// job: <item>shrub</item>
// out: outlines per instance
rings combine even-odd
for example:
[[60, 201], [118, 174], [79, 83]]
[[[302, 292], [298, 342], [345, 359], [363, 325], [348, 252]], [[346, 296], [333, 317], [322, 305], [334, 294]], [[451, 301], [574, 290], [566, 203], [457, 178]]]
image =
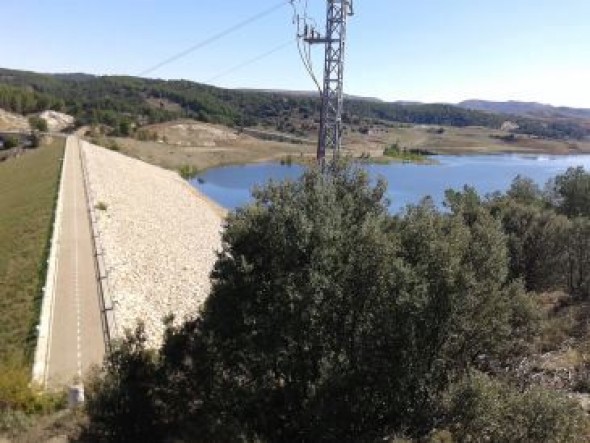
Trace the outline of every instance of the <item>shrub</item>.
[[31, 129], [36, 130], [34, 131], [46, 132], [48, 131], [48, 127], [47, 122], [46, 120], [37, 116], [33, 116], [29, 118], [29, 122]]
[[117, 141], [114, 139], [98, 137], [94, 137], [90, 138], [90, 143], [97, 145], [116, 152], [120, 151], [121, 148]]
[[157, 141], [158, 137], [158, 136], [157, 132], [143, 129], [136, 131], [135, 137], [140, 141]]
[[46, 413], [54, 411], [63, 405], [64, 397], [61, 395], [43, 394], [41, 390], [30, 383], [30, 373], [26, 366], [14, 363], [5, 363], [0, 366], [0, 409], [18, 410], [28, 414]]
[[107, 139], [106, 142], [105, 147], [110, 150], [118, 152], [121, 148], [117, 141], [113, 139]]
[[184, 380], [175, 392], [187, 396], [179, 403], [202, 405], [192, 418], [210, 424], [216, 416], [224, 428], [235, 428], [247, 435], [267, 441], [288, 440], [362, 440], [382, 437], [390, 430], [421, 434], [431, 427], [436, 400], [449, 381], [485, 354], [489, 360], [512, 352], [515, 340], [528, 333], [526, 308], [518, 310], [521, 288], [507, 283], [507, 254], [500, 225], [481, 209], [469, 224], [463, 213], [441, 215], [430, 202], [409, 210], [401, 220], [390, 219], [384, 197], [385, 183], [371, 186], [366, 172], [334, 164], [326, 174], [310, 170], [298, 181], [268, 185], [255, 191], [255, 203], [230, 215], [223, 238], [224, 248], [213, 271], [214, 286], [200, 319], [168, 338], [164, 350], [171, 374]]
[[577, 217], [571, 222], [567, 243], [567, 271], [566, 273], [570, 292], [574, 295], [585, 298], [590, 298], [590, 217]]
[[180, 167], [178, 171], [181, 177], [187, 180], [194, 178], [198, 173], [198, 169], [191, 165], [184, 165]]
[[18, 435], [30, 427], [33, 422], [33, 418], [22, 411], [10, 409], [0, 410], [0, 435]]
[[33, 132], [30, 137], [30, 148], [36, 148], [40, 146], [41, 142], [41, 137], [38, 132]]
[[513, 181], [509, 189], [506, 194], [509, 197], [519, 203], [528, 204], [533, 204], [537, 202], [542, 202], [543, 195], [540, 188], [532, 179], [518, 175]]
[[65, 407], [65, 396], [61, 393], [46, 393], [30, 383], [30, 372], [27, 366], [14, 362], [0, 363], [0, 432], [15, 433], [22, 431], [32, 423], [34, 416], [51, 413]]
[[4, 143], [4, 149], [10, 149], [18, 147], [20, 143], [19, 139], [15, 136], [9, 136], [5, 138]]
[[590, 172], [586, 172], [583, 167], [579, 167], [575, 168], [571, 167], [563, 174], [559, 175], [549, 183], [548, 187], [555, 206], [562, 213], [570, 217], [583, 216], [590, 217]]
[[[441, 394], [472, 367], [502, 361], [519, 352], [534, 330], [534, 313], [519, 284], [509, 281], [506, 239], [499, 223], [482, 206], [478, 196], [455, 195], [450, 213], [440, 213], [428, 199], [399, 217], [389, 216], [384, 182], [372, 183], [365, 171], [338, 163], [329, 165], [324, 173], [310, 169], [298, 181], [268, 184], [254, 191], [254, 203], [229, 214], [221, 251], [214, 269], [212, 291], [198, 317], [176, 328], [168, 327], [163, 347], [156, 356], [145, 350], [141, 331], [130, 337], [108, 361], [105, 378], [99, 380], [90, 412], [91, 420], [105, 435], [132, 438], [163, 435], [206, 441], [372, 441], [388, 435], [425, 436], [435, 425]], [[131, 421], [136, 428], [123, 429]]]
[[89, 433], [100, 441], [160, 441], [163, 437], [161, 424], [156, 409], [153, 387], [157, 382], [156, 371], [157, 366], [154, 352], [146, 349], [146, 341], [144, 327], [140, 325], [133, 333], [128, 332], [124, 341], [110, 353], [106, 360], [102, 375], [97, 373], [88, 385], [87, 394], [86, 409], [91, 419]]
[[533, 388], [521, 393], [511, 386], [479, 373], [473, 373], [450, 389], [446, 404], [446, 415], [447, 425], [452, 431], [453, 438], [462, 441], [524, 442], [577, 442], [587, 441], [588, 433], [588, 422], [584, 412], [578, 404], [564, 395], [539, 388]]

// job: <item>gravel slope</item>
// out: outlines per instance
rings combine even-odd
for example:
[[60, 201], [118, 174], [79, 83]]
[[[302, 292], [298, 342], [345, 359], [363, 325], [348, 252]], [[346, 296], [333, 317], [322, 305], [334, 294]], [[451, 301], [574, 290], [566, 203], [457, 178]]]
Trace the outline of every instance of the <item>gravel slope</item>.
[[162, 318], [171, 313], [179, 320], [194, 315], [210, 290], [209, 275], [216, 259], [216, 253], [221, 247], [220, 233], [223, 221], [220, 211], [183, 180], [177, 174], [82, 141], [82, 151], [88, 173], [91, 205], [97, 208], [106, 206], [106, 210], [97, 210], [97, 225], [103, 250], [109, 290], [113, 300], [119, 335], [125, 328], [134, 328], [138, 320], [144, 321], [150, 345], [155, 346], [162, 342]]

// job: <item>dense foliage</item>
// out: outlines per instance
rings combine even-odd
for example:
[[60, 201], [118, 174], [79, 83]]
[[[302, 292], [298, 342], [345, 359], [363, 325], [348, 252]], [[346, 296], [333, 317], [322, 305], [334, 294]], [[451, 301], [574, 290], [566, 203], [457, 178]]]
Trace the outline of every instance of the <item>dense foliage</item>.
[[554, 290], [563, 290], [573, 295], [583, 298], [590, 298], [590, 174], [580, 167], [570, 169], [547, 184], [545, 191], [541, 191], [531, 180], [519, 177], [514, 182], [506, 196], [494, 196], [487, 204], [491, 212], [502, 221], [504, 231], [507, 235], [510, 254], [510, 273], [515, 278], [523, 278], [528, 289], [540, 292]]
[[104, 375], [95, 379], [88, 405], [92, 434], [113, 440], [159, 441], [171, 436], [192, 441], [374, 441], [395, 436], [425, 437], [441, 430], [459, 441], [583, 441], [586, 421], [578, 405], [559, 394], [522, 386], [503, 368], [530, 351], [541, 317], [532, 293], [524, 291], [558, 287], [588, 298], [588, 213], [586, 188], [590, 174], [575, 168], [553, 180], [544, 193], [530, 181], [519, 177], [507, 193], [482, 198], [470, 188], [447, 194], [446, 211], [439, 211], [428, 198], [399, 216], [390, 216], [384, 196], [385, 183], [371, 184], [365, 171], [334, 164], [326, 174], [311, 170], [296, 182], [272, 183], [254, 191], [255, 202], [230, 214], [223, 237], [223, 247], [212, 275], [214, 287], [199, 316], [175, 328], [170, 321], [161, 350], [147, 350], [141, 326], [108, 359]]
[[[66, 112], [76, 117], [81, 124], [105, 124], [112, 128], [115, 135], [128, 135], [133, 127], [170, 120], [180, 117], [189, 117], [208, 122], [245, 126], [264, 124], [273, 126], [282, 131], [296, 131], [292, 117], [318, 120], [319, 101], [314, 96], [279, 93], [223, 89], [183, 80], [168, 81], [116, 76], [97, 77], [83, 74], [72, 74], [52, 75], [0, 69], [0, 108], [20, 113], [29, 113], [50, 109]], [[498, 114], [470, 110], [447, 104], [411, 104], [389, 103], [351, 98], [347, 100], [344, 124], [366, 120], [418, 124], [461, 126], [483, 126], [498, 129], [506, 119], [514, 120], [519, 126], [518, 132], [544, 137], [557, 138], [579, 138], [589, 135], [588, 130], [573, 121], [556, 121], [547, 122], [530, 118], [509, 117]]]

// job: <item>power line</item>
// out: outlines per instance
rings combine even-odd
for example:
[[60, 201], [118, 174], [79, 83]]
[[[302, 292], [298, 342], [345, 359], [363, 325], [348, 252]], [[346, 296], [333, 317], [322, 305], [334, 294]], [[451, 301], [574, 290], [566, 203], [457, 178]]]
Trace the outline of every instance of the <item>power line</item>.
[[314, 71], [310, 45], [302, 45], [302, 40], [306, 31], [308, 28], [308, 20], [315, 24], [315, 20], [308, 15], [308, 0], [304, 1], [303, 11], [302, 15], [299, 14], [298, 9], [295, 3], [295, 0], [291, 0], [290, 4], [291, 4], [293, 11], [293, 22], [296, 26], [297, 30], [297, 47], [300, 58], [307, 72], [314, 83], [320, 95], [322, 94], [322, 87]]
[[[322, 97], [318, 143], [317, 158], [320, 165], [324, 166], [326, 150], [329, 149], [333, 150], [334, 157], [338, 156], [341, 147], [342, 135], [343, 89], [344, 54], [345, 50], [347, 23], [348, 17], [354, 14], [353, 0], [328, 0], [327, 4], [326, 25], [325, 35], [321, 35], [312, 25], [311, 29], [307, 24], [304, 16], [304, 34], [299, 36], [309, 46], [319, 44], [324, 46], [324, 83], [322, 91]], [[308, 51], [305, 58], [306, 64], [310, 71], [314, 71]]]
[[292, 39], [258, 56], [248, 60], [233, 67], [221, 73], [216, 75], [205, 81], [205, 83], [210, 83], [220, 78], [230, 74], [263, 59], [293, 44], [296, 41]]
[[139, 73], [138, 76], [144, 76], [160, 68], [181, 58], [230, 34], [270, 14], [291, 2], [284, 0], [274, 6], [259, 13], [227, 29], [216, 34], [209, 38], [198, 43], [183, 51], [176, 54], [153, 66]]

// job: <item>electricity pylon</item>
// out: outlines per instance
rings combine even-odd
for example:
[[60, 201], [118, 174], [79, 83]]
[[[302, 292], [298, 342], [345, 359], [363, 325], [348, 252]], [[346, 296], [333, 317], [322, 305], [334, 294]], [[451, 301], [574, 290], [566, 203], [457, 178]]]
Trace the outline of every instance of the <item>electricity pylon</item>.
[[317, 157], [318, 162], [323, 165], [325, 161], [326, 151], [331, 149], [335, 158], [339, 153], [341, 147], [342, 129], [343, 94], [343, 81], [347, 18], [353, 14], [353, 0], [327, 0], [327, 13], [325, 34], [321, 35], [314, 27], [305, 23], [304, 32], [300, 36], [308, 45], [325, 44], [325, 57], [323, 87], [321, 91], [321, 110]]

